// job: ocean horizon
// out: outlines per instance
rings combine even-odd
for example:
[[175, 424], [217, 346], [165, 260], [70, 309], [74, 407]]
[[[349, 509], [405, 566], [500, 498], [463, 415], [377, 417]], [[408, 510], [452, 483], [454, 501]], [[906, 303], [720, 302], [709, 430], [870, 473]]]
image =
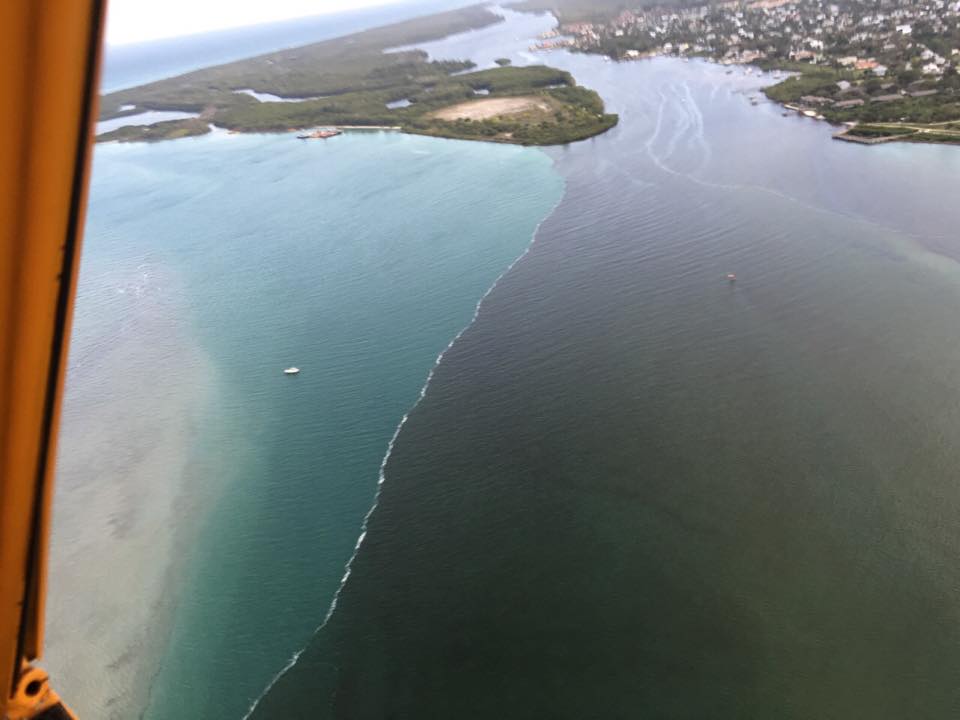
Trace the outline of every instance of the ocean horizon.
[[400, 2], [348, 11], [143, 42], [106, 45], [100, 92], [108, 93], [171, 77], [195, 70], [279, 50], [321, 41], [380, 26], [471, 4], [469, 0], [415, 0], [411, 2]]

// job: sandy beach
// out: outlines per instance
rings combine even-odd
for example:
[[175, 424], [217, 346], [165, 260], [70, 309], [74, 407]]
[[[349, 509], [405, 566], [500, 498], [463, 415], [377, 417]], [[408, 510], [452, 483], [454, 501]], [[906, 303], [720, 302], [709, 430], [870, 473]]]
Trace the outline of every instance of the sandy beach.
[[549, 104], [541, 99], [534, 97], [512, 97], [508, 98], [494, 98], [469, 101], [436, 111], [431, 115], [437, 119], [446, 120], [468, 119], [475, 121], [484, 120], [503, 115], [517, 114], [531, 110], [538, 110], [542, 112], [547, 112], [551, 109]]

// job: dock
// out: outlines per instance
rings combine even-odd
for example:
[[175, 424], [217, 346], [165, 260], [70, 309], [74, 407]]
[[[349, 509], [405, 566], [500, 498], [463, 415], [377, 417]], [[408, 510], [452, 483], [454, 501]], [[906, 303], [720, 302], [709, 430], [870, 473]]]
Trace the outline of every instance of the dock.
[[850, 134], [848, 129], [832, 135], [833, 139], [847, 142], [851, 142], [866, 145], [874, 145], [887, 143], [902, 140], [916, 135], [916, 133], [909, 133], [894, 135], [871, 137]]

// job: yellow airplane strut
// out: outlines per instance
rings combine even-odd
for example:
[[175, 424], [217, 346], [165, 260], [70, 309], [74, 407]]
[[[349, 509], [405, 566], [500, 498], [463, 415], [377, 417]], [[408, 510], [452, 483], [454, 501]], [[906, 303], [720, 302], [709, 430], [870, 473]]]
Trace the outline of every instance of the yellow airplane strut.
[[[88, 183], [93, 123], [97, 112], [97, 78], [106, 0], [5, 0], [0, 3], [0, 82], [6, 101], [0, 115], [0, 717], [9, 720], [73, 718], [50, 687], [45, 671], [31, 665], [42, 653], [46, 568], [57, 432]], [[78, 508], [62, 508], [63, 512], [81, 512]]]

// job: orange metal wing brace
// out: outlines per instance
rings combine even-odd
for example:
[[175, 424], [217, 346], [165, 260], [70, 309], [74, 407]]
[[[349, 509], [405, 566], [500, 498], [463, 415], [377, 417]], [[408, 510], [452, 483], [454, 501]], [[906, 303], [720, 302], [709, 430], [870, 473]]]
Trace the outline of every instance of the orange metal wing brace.
[[93, 122], [96, 115], [97, 77], [105, 0], [3, 0], [0, 4], [0, 85], [6, 98], [0, 113], [0, 718], [71, 718], [48, 685], [45, 672], [29, 665], [42, 651], [46, 561], [56, 437], [85, 204]]

